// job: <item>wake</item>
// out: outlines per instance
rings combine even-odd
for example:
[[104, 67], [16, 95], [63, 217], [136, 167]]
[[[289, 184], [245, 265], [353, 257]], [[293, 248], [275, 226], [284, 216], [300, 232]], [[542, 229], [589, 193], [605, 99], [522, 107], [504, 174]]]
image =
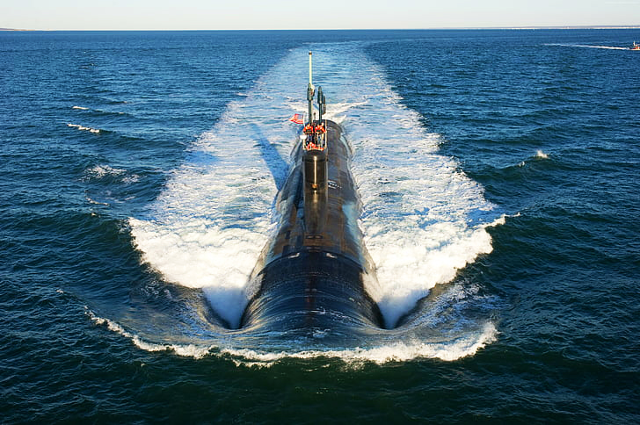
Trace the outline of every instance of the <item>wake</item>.
[[[485, 229], [505, 221], [494, 205], [484, 199], [482, 188], [460, 171], [456, 160], [438, 154], [440, 135], [427, 132], [420, 123], [418, 114], [402, 105], [401, 99], [386, 82], [384, 73], [352, 43], [313, 46], [317, 83], [322, 85], [328, 100], [327, 117], [341, 124], [354, 151], [351, 167], [363, 202], [363, 213], [360, 223], [367, 247], [376, 265], [380, 288], [369, 293], [379, 304], [388, 327], [392, 327], [438, 284], [450, 282], [459, 270], [481, 255], [492, 252], [491, 237]], [[169, 281], [184, 286], [202, 289], [214, 310], [232, 327], [237, 326], [248, 300], [246, 284], [263, 246], [275, 230], [277, 219], [273, 207], [279, 184], [287, 175], [289, 156], [297, 137], [297, 127], [286, 120], [294, 113], [305, 111], [306, 48], [293, 51], [259, 80], [251, 92], [241, 101], [230, 103], [222, 118], [212, 130], [203, 134], [192, 147], [186, 163], [175, 171], [163, 192], [144, 217], [130, 218], [132, 235], [145, 260]], [[427, 316], [388, 335], [392, 340], [364, 349], [340, 349], [345, 358], [393, 358], [436, 357], [449, 360], [471, 354], [495, 338], [495, 326], [488, 320], [467, 318], [462, 308], [458, 320], [466, 326], [452, 326], [434, 336]], [[241, 357], [246, 355], [255, 359], [272, 355], [233, 346], [227, 349]], [[484, 302], [467, 288], [455, 287], [451, 291], [457, 298]], [[401, 342], [409, 335], [418, 338], [414, 343]], [[301, 351], [291, 346], [289, 354]]]
[[612, 46], [594, 45], [569, 44], [559, 43], [551, 43], [549, 44], [544, 44], [547, 46], [560, 46], [565, 47], [588, 48], [597, 49], [618, 50], [630, 50], [629, 48], [625, 47]]

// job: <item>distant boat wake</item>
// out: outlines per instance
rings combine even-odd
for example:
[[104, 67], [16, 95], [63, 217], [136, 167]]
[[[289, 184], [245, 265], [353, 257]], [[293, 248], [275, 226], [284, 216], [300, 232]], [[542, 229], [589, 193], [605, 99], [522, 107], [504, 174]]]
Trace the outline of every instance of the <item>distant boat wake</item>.
[[[318, 329], [308, 338], [292, 332], [269, 332], [269, 328], [251, 333], [238, 329], [226, 329], [219, 324], [237, 327], [248, 300], [247, 281], [265, 243], [275, 231], [274, 199], [289, 169], [289, 158], [297, 136], [297, 127], [287, 122], [288, 117], [305, 109], [304, 88], [307, 49], [296, 49], [265, 74], [243, 100], [231, 102], [218, 124], [195, 142], [185, 163], [176, 171], [145, 217], [130, 218], [132, 236], [145, 261], [162, 274], [166, 281], [201, 291], [204, 297], [190, 296], [183, 311], [175, 313], [178, 331], [143, 331], [142, 320], [106, 319], [89, 312], [94, 321], [131, 338], [139, 347], [149, 350], [170, 350], [185, 356], [229, 355], [241, 362], [269, 364], [285, 357], [338, 356], [346, 361], [365, 360], [380, 362], [426, 357], [452, 360], [472, 354], [495, 338], [496, 330], [490, 318], [496, 299], [481, 295], [473, 282], [454, 281], [457, 272], [482, 254], [492, 252], [491, 239], [485, 228], [505, 222], [495, 206], [484, 199], [482, 188], [461, 172], [455, 160], [438, 154], [439, 136], [425, 131], [416, 112], [407, 109], [385, 81], [384, 73], [353, 44], [327, 44], [314, 46], [318, 82], [327, 88], [328, 118], [341, 124], [353, 149], [352, 170], [363, 205], [360, 223], [367, 247], [377, 269], [379, 288], [369, 290], [390, 330], [353, 329], [348, 336], [331, 329]], [[438, 284], [442, 284], [436, 295], [430, 291]]]
[[588, 48], [597, 49], [618, 50], [631, 50], [627, 47], [610, 46], [596, 45], [588, 45], [574, 44], [554, 43], [544, 44], [547, 46], [558, 46], [565, 47]]

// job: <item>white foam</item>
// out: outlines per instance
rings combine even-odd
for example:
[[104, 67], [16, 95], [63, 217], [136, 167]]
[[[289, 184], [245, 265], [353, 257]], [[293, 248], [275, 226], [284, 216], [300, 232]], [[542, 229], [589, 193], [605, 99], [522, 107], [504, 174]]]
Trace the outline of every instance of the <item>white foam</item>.
[[541, 150], [537, 150], [536, 153], [536, 158], [541, 159], [547, 159], [549, 158], [548, 154], [545, 153]]
[[85, 171], [85, 176], [93, 178], [100, 179], [109, 176], [121, 176], [126, 173], [126, 169], [117, 168], [104, 164], [99, 164], [88, 168]]
[[67, 123], [67, 126], [70, 127], [75, 128], [82, 131], [88, 131], [92, 133], [97, 134], [101, 132], [101, 130], [83, 126], [82, 125]]
[[132, 175], [124, 177], [123, 176], [122, 182], [125, 184], [129, 184], [136, 183], [140, 181], [140, 176], [136, 174], [132, 174]]
[[106, 177], [116, 177], [124, 184], [130, 184], [138, 182], [140, 180], [140, 176], [136, 174], [127, 174], [127, 170], [120, 168], [113, 167], [105, 164], [99, 164], [86, 169], [84, 173], [86, 180], [93, 179], [102, 179]]
[[[406, 108], [385, 80], [384, 73], [352, 44], [314, 45], [314, 66], [317, 85], [323, 85], [328, 104], [327, 117], [341, 123], [354, 149], [352, 168], [364, 206], [361, 222], [366, 244], [377, 266], [380, 290], [371, 294], [379, 302], [388, 325], [392, 325], [436, 284], [450, 281], [462, 267], [492, 250], [491, 239], [485, 228], [505, 220], [484, 197], [482, 188], [460, 171], [457, 161], [438, 152], [440, 137], [427, 131], [421, 124], [419, 114]], [[286, 170], [271, 154], [276, 152], [287, 161], [296, 137], [296, 126], [287, 121], [293, 113], [305, 110], [306, 49], [296, 49], [262, 77], [243, 100], [231, 103], [216, 126], [197, 140], [186, 163], [176, 171], [146, 217], [129, 219], [135, 241], [147, 261], [170, 281], [186, 286], [203, 288], [215, 310], [233, 325], [237, 325], [247, 300], [246, 287], [248, 277], [277, 220], [271, 211], [277, 191], [271, 172], [283, 178]], [[446, 343], [439, 347], [419, 341], [414, 343], [398, 342], [373, 351], [351, 351], [351, 357], [407, 359], [419, 355], [448, 359], [467, 355], [492, 339], [496, 329], [491, 326], [492, 332], [471, 335], [461, 349]]]
[[339, 350], [311, 350], [295, 352], [267, 352], [245, 349], [223, 349], [220, 353], [226, 353], [234, 357], [237, 365], [258, 366], [271, 366], [279, 361], [292, 358], [299, 359], [311, 359], [322, 357], [337, 358], [352, 366], [357, 366], [365, 362], [370, 362], [378, 364], [383, 364], [393, 362], [402, 362], [415, 359], [426, 358], [439, 359], [445, 361], [452, 361], [472, 355], [496, 339], [497, 331], [492, 323], [487, 322], [478, 333], [459, 338], [452, 341], [440, 342], [425, 342], [417, 340], [409, 341], [397, 341], [384, 345], [371, 348], [359, 348]]
[[83, 110], [88, 110], [89, 108], [78, 106], [73, 106], [72, 109]]
[[109, 206], [109, 204], [104, 202], [102, 202], [95, 200], [87, 195], [86, 197], [85, 197], [88, 202], [95, 205]]

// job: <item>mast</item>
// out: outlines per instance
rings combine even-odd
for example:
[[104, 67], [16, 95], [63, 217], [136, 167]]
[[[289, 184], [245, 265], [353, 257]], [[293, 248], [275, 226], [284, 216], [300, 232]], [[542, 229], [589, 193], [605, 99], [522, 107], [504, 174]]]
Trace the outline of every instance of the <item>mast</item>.
[[[312, 52], [309, 52], [309, 80], [307, 92], [308, 108], [308, 121], [303, 131], [305, 135], [303, 145], [302, 164], [303, 186], [304, 214], [305, 232], [312, 236], [321, 234], [325, 225], [328, 197], [328, 159], [326, 145], [326, 130], [322, 122], [314, 120], [313, 100], [315, 93], [312, 77]], [[322, 89], [318, 86], [318, 100], [323, 102]], [[323, 103], [319, 103], [320, 118], [323, 112]]]

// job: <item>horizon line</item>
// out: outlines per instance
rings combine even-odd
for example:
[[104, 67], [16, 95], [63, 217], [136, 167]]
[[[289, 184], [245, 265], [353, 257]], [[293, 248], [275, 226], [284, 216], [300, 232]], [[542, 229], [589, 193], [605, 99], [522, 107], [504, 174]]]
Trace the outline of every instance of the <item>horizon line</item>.
[[410, 28], [323, 28], [305, 29], [301, 28], [287, 29], [279, 29], [275, 28], [265, 29], [245, 29], [241, 28], [237, 29], [30, 29], [8, 28], [0, 28], [1, 32], [60, 32], [64, 31], [75, 32], [124, 32], [128, 31], [149, 32], [157, 32], [161, 31], [170, 32], [203, 31], [403, 31], [438, 30], [528, 30], [551, 29], [626, 29], [640, 29], [640, 24], [634, 25], [552, 25], [508, 26], [492, 26], [438, 27]]

